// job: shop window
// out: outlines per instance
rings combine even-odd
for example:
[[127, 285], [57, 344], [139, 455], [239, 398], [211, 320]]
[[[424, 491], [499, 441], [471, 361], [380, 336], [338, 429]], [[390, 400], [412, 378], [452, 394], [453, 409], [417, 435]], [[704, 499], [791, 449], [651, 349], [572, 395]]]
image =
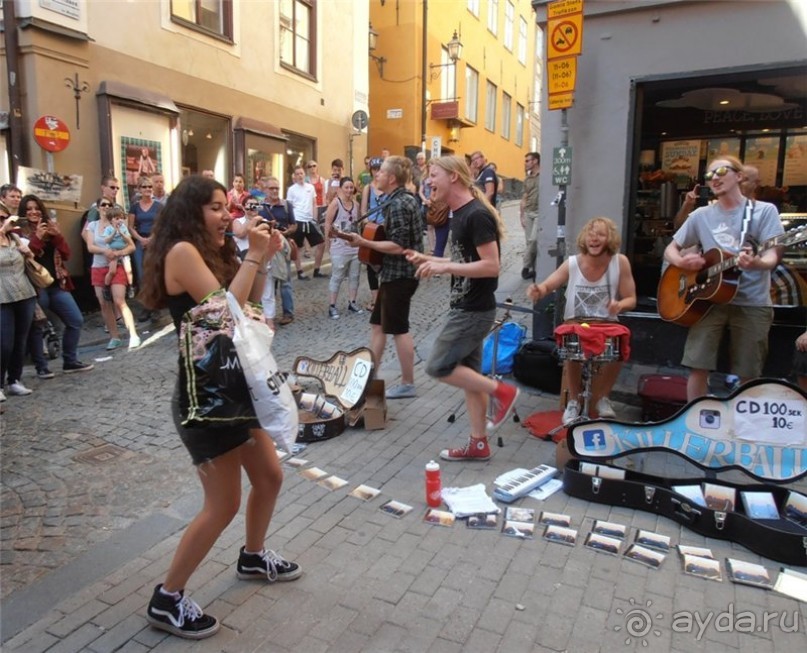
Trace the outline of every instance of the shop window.
[[212, 170], [216, 178], [226, 184], [230, 183], [231, 163], [229, 154], [231, 150], [231, 123], [228, 117], [190, 109], [180, 108], [180, 120], [182, 151], [181, 163], [183, 176], [190, 174], [200, 174], [206, 170]]
[[524, 107], [517, 103], [516, 108], [516, 115], [515, 138], [515, 144], [520, 147], [523, 145], [524, 137], [524, 116], [525, 112]]
[[487, 25], [488, 29], [492, 34], [497, 35], [498, 33], [498, 22], [499, 4], [498, 0], [488, 0], [488, 16]]
[[467, 119], [475, 123], [478, 121], [478, 106], [479, 84], [479, 73], [471, 67], [466, 65], [465, 115]]
[[512, 100], [511, 96], [506, 93], [503, 93], [502, 106], [502, 137], [509, 141], [511, 135], [511, 114]]
[[497, 86], [489, 81], [486, 84], [486, 106], [485, 127], [490, 131], [495, 133], [496, 117], [497, 91]]
[[173, 21], [200, 31], [231, 41], [233, 36], [232, 25], [232, 0], [171, 0], [171, 16]]
[[283, 66], [296, 72], [314, 78], [316, 69], [315, 51], [316, 35], [316, 0], [280, 0], [280, 59]]
[[284, 134], [286, 137], [285, 177], [281, 180], [286, 189], [291, 185], [294, 168], [299, 165], [305, 165], [306, 162], [313, 159], [316, 160], [315, 153], [315, 141], [312, 139], [300, 134], [291, 133], [284, 130]]

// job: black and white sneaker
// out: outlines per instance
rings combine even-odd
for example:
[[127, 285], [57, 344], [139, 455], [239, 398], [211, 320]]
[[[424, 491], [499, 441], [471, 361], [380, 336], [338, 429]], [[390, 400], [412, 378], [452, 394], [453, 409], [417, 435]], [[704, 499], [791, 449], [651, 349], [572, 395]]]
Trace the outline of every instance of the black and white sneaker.
[[194, 602], [180, 590], [180, 599], [161, 593], [161, 584], [156, 586], [147, 610], [147, 621], [153, 627], [183, 638], [197, 640], [209, 637], [216, 633], [220, 627], [218, 620], [214, 617], [204, 614], [199, 605]]
[[95, 368], [93, 364], [85, 363], [77, 360], [77, 361], [69, 363], [64, 363], [63, 368], [63, 372], [67, 374], [72, 373], [82, 372], [89, 371]]
[[247, 554], [241, 547], [237, 568], [237, 578], [248, 580], [254, 579], [272, 582], [279, 581], [292, 581], [302, 576], [302, 569], [298, 564], [287, 561], [271, 550], [264, 550], [263, 554]]

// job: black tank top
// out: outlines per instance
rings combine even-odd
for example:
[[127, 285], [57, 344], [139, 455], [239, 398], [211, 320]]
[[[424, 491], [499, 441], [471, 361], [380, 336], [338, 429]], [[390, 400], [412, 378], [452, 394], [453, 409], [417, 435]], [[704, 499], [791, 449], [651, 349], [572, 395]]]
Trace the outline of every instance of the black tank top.
[[198, 303], [186, 292], [179, 295], [168, 295], [167, 300], [168, 307], [178, 336], [183, 315]]

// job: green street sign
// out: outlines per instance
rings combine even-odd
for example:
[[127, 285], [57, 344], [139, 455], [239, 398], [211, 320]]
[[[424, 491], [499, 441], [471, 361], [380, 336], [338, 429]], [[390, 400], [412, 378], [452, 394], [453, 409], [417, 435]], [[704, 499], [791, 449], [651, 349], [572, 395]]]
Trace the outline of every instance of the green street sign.
[[553, 149], [552, 172], [552, 184], [558, 186], [564, 186], [570, 184], [572, 164], [572, 147], [557, 147]]

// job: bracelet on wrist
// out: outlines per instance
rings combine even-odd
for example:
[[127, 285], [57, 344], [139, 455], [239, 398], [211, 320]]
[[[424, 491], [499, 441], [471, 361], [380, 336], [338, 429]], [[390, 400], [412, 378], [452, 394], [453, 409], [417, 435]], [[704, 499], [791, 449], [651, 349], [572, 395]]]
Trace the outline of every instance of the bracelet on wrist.
[[245, 263], [249, 263], [255, 265], [259, 267], [262, 265], [261, 262], [253, 259], [246, 258], [242, 261]]

